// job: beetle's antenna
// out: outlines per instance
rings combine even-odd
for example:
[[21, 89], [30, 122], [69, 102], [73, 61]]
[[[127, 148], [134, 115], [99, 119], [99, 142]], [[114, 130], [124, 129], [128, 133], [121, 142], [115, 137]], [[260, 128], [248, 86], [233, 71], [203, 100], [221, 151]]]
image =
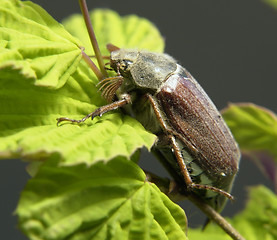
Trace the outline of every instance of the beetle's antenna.
[[111, 102], [113, 100], [115, 93], [119, 87], [120, 87], [123, 82], [123, 77], [121, 76], [117, 76], [113, 77], [110, 77], [102, 80], [96, 85], [101, 87], [99, 87], [99, 90], [102, 90], [102, 94], [101, 95], [109, 102]]
[[[88, 32], [91, 42], [93, 48], [102, 74], [103, 74], [104, 78], [108, 76], [105, 68], [104, 63], [99, 47], [91, 22], [86, 2], [85, 0], [79, 0], [79, 4], [83, 15]], [[100, 78], [99, 80], [101, 80]]]
[[107, 48], [109, 52], [112, 52], [120, 49], [120, 48], [110, 43], [106, 45]]

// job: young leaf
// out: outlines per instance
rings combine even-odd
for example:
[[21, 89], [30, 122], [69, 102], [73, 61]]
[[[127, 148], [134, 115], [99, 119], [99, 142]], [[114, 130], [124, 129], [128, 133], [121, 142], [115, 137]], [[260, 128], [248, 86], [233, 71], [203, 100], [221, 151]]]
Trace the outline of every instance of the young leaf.
[[[90, 164], [98, 160], [108, 160], [118, 156], [130, 157], [138, 148], [145, 146], [149, 149], [155, 141], [156, 136], [144, 130], [140, 123], [130, 117], [119, 114], [106, 114], [101, 118], [97, 118], [92, 121], [88, 119], [85, 124], [75, 125], [66, 123], [59, 127], [56, 126], [56, 117], [66, 117], [79, 119], [106, 103], [96, 88], [97, 80], [94, 74], [82, 60], [73, 73], [68, 73], [67, 80], [56, 88], [38, 85], [38, 81], [34, 85], [28, 74], [24, 74], [26, 69], [19, 68], [16, 61], [14, 66], [7, 67], [13, 57], [7, 61], [2, 63], [5, 67], [0, 75], [0, 101], [1, 107], [0, 116], [0, 158], [7, 158], [44, 159], [54, 155], [59, 158], [66, 164], [76, 164], [82, 162]], [[61, 30], [62, 40], [72, 45], [69, 39], [74, 39], [43, 10], [34, 4], [28, 2], [8, 1], [1, 0], [4, 4], [0, 11], [10, 12], [6, 9], [15, 9], [13, 13], [16, 17], [16, 8], [22, 5], [24, 20], [38, 26], [32, 22], [45, 23], [43, 30], [54, 35], [53, 39], [45, 35], [48, 41], [54, 46], [58, 40], [54, 38]], [[143, 19], [141, 25], [147, 29], [148, 36], [145, 41], [150, 46], [157, 46], [152, 43], [158, 40], [157, 31], [152, 25]], [[110, 23], [109, 14], [119, 17], [111, 11], [97, 11], [96, 17], [92, 14], [93, 19], [97, 24], [99, 19], [107, 22], [100, 22], [109, 29], [115, 28]], [[129, 38], [135, 44], [141, 40], [142, 46], [144, 41], [138, 35], [136, 39], [126, 34], [127, 32], [122, 30], [124, 42], [128, 43]], [[127, 17], [121, 27], [129, 26], [128, 18], [132, 22], [136, 19], [136, 24], [140, 26], [140, 19], [136, 17]], [[17, 25], [20, 18], [15, 17], [12, 24], [7, 24], [7, 30], [10, 25]], [[34, 56], [38, 56], [39, 61], [44, 57], [40, 55], [45, 51], [37, 51]], [[30, 66], [27, 59], [21, 61], [23, 65]], [[44, 68], [44, 60], [36, 62]], [[99, 42], [102, 49], [108, 42]], [[27, 36], [32, 39], [38, 39], [31, 34]], [[148, 39], [153, 31], [152, 42]], [[23, 52], [29, 51], [21, 45]], [[99, 32], [100, 37], [105, 34], [106, 32]], [[27, 16], [31, 16], [31, 20], [27, 20]], [[83, 34], [87, 34], [84, 27]], [[67, 40], [64, 40], [65, 36], [69, 36]], [[28, 26], [31, 30], [33, 25]], [[31, 79], [37, 75], [33, 74]], [[81, 28], [75, 25], [77, 29]], [[73, 44], [79, 50], [77, 45]], [[12, 44], [16, 46], [16, 42]]]
[[[232, 225], [247, 239], [256, 240], [265, 239], [270, 240], [277, 239], [277, 198], [275, 194], [270, 190], [263, 186], [259, 186], [250, 188], [249, 195], [249, 200], [245, 209], [240, 213], [236, 215], [233, 219], [229, 220]], [[194, 240], [199, 239], [208, 240], [212, 239], [219, 240], [228, 240], [231, 238], [226, 234], [214, 224], [210, 224], [204, 231], [204, 232], [200, 229], [189, 229], [188, 234], [190, 240]]]
[[42, 9], [37, 5], [30, 2], [23, 2], [16, 0], [0, 0], [0, 37], [1, 41], [0, 48], [0, 74], [3, 79], [13, 73], [10, 71], [17, 70], [12, 77], [20, 77], [21, 74], [23, 78], [32, 79], [37, 86], [49, 86], [54, 88], [58, 88], [62, 86], [71, 74], [75, 72], [81, 58], [80, 42], [69, 34], [65, 29]]
[[246, 154], [255, 160], [262, 169], [270, 178], [275, 184], [277, 187], [277, 172], [276, 168], [277, 164], [277, 118], [275, 114], [269, 110], [259, 106], [253, 104], [247, 103], [249, 104], [232, 104], [227, 108], [223, 112], [223, 116], [228, 125], [229, 126], [243, 153]]
[[186, 239], [186, 218], [182, 209], [177, 205], [173, 203], [153, 184], [146, 181], [143, 171], [134, 163], [121, 158], [117, 158], [106, 163], [99, 162], [89, 167], [83, 164], [67, 167], [59, 167], [52, 161], [47, 161], [39, 170], [36, 176], [30, 180], [21, 195], [20, 201], [16, 212], [19, 218], [19, 224], [24, 233], [31, 239], [53, 240], [58, 239], [98, 239], [127, 239], [173, 239]]
[[[101, 52], [105, 55], [109, 55], [109, 52], [107, 51], [106, 44], [110, 43], [121, 48], [128, 48], [145, 49], [157, 52], [163, 52], [164, 48], [164, 42], [157, 28], [152, 23], [145, 19], [134, 15], [129, 15], [121, 18], [116, 12], [108, 9], [97, 9], [90, 13], [90, 15], [94, 30], [99, 42]], [[65, 27], [72, 35], [81, 40], [84, 45], [86, 53], [89, 55], [94, 55], [92, 48], [87, 32], [85, 24], [82, 15], [78, 14], [75, 14], [62, 22]]]

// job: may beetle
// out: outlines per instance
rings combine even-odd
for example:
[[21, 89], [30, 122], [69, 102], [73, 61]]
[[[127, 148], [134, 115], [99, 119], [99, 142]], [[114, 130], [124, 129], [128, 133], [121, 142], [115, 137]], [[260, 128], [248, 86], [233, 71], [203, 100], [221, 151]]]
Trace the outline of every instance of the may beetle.
[[[215, 210], [220, 212], [226, 201], [226, 197], [232, 199], [230, 191], [239, 166], [240, 152], [237, 144], [219, 112], [203, 89], [186, 69], [181, 66], [170, 55], [145, 51], [120, 49], [112, 45], [107, 45], [110, 52], [110, 68], [118, 74], [114, 77], [100, 79], [99, 86], [103, 96], [111, 103], [97, 109], [80, 120], [76, 120], [63, 117], [57, 119], [58, 124], [63, 121], [68, 121], [78, 123], [83, 122], [89, 118], [93, 118], [120, 107], [125, 107], [127, 111], [139, 121], [145, 128], [158, 136], [158, 141], [153, 147], [153, 152], [167, 164], [176, 181], [183, 185], [186, 193], [192, 192]], [[88, 27], [87, 13], [82, 10]]]
[[108, 46], [111, 51], [110, 66], [119, 75], [114, 77], [106, 78], [100, 81], [100, 88], [104, 97], [108, 100], [114, 99], [115, 95], [118, 100], [100, 108], [80, 120], [64, 118], [59, 118], [57, 122], [68, 121], [80, 123], [91, 117], [99, 116], [107, 112], [131, 103], [131, 112], [137, 120], [141, 122], [145, 128], [158, 136], [158, 142], [154, 145], [153, 150], [158, 156], [168, 162], [173, 169], [181, 175], [187, 189], [194, 191], [216, 210], [221, 210], [226, 198], [233, 198], [229, 193], [235, 176], [238, 170], [240, 154], [237, 144], [218, 110], [202, 88], [187, 70], [181, 66], [169, 55], [144, 51], [120, 49]]
[[[111, 52], [110, 66], [119, 74], [118, 79], [120, 83], [116, 93], [119, 101], [125, 100], [126, 104], [131, 102], [133, 115], [142, 123], [145, 128], [158, 136], [159, 140], [153, 148], [155, 152], [172, 166], [184, 179], [187, 190], [195, 190], [218, 212], [222, 207], [226, 197], [232, 198], [229, 194], [234, 177], [237, 173], [240, 156], [240, 151], [231, 133], [219, 112], [202, 88], [187, 70], [178, 64], [173, 58], [166, 54], [153, 53], [145, 51], [119, 49]], [[107, 98], [111, 99], [115, 90], [112, 84], [105, 86], [104, 92]]]

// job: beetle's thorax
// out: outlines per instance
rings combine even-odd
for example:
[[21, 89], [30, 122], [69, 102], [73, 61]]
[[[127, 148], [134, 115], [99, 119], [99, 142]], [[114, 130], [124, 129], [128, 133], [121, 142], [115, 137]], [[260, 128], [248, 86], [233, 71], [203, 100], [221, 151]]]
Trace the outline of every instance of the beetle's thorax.
[[136, 88], [146, 89], [154, 91], [159, 89], [162, 84], [168, 77], [171, 74], [177, 69], [177, 64], [175, 60], [167, 54], [163, 54], [144, 51], [132, 50], [120, 49], [111, 53], [111, 66], [114, 70], [119, 72], [125, 79], [125, 85], [132, 85], [127, 88], [131, 89]]

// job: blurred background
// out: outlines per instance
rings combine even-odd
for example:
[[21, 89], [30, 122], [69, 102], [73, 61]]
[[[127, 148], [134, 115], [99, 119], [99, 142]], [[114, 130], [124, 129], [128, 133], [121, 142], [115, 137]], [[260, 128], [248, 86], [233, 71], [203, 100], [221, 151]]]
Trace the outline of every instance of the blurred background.
[[[133, 1], [95, 0], [88, 3], [89, 9], [98, 8], [109, 8], [115, 10], [121, 15], [135, 14], [148, 19], [156, 25], [167, 42], [165, 51], [179, 61], [182, 66], [186, 67], [202, 86], [219, 109], [224, 108], [230, 102], [252, 102], [270, 109], [276, 113], [277, 109], [276, 93], [277, 79], [277, 11], [261, 0], [215, 0], [151, 1], [147, 0]], [[16, 217], [12, 214], [16, 207], [20, 194], [28, 178], [25, 168], [26, 164], [15, 160], [0, 162], [0, 189], [1, 193], [0, 204], [1, 220], [2, 224], [1, 235], [3, 239], [23, 240], [27, 239], [16, 228]], [[240, 166], [240, 170], [234, 185], [233, 191], [236, 201], [227, 205], [223, 212], [223, 216], [231, 216], [243, 209], [247, 198], [247, 187], [263, 183], [273, 190], [273, 184], [266, 178], [262, 174], [252, 162], [243, 157]], [[33, 0], [47, 10], [56, 20], [60, 21], [71, 14], [80, 12], [77, 0], [72, 1], [53, 1]], [[201, 226], [206, 217], [188, 201], [184, 201], [179, 204], [185, 209], [190, 226], [194, 227]], [[141, 166], [163, 176], [168, 176], [158, 161], [144, 151], [141, 162]]]

